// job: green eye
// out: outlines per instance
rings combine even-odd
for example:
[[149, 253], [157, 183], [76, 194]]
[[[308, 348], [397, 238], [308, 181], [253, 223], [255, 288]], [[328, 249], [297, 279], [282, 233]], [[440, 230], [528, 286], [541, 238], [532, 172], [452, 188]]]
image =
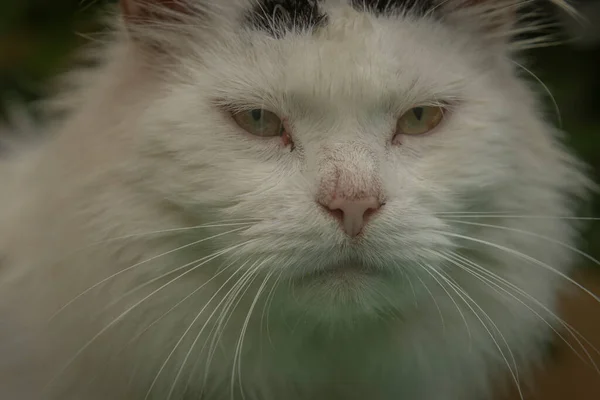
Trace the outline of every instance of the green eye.
[[269, 111], [262, 109], [252, 109], [254, 110], [243, 111], [233, 114], [233, 118], [240, 127], [253, 135], [263, 137], [273, 137], [280, 136], [284, 133], [283, 123], [277, 115]]
[[400, 117], [397, 123], [397, 132], [401, 134], [410, 135], [419, 135], [427, 133], [439, 125], [443, 118], [444, 114], [444, 108], [437, 106], [422, 106], [418, 107], [414, 107]]

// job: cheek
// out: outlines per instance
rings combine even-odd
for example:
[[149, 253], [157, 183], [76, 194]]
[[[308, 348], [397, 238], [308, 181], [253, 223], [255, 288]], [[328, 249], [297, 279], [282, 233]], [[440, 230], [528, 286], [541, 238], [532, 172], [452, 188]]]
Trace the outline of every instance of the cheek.
[[223, 186], [225, 190], [234, 191], [234, 206], [229, 211], [242, 217], [254, 217], [272, 221], [279, 221], [286, 224], [293, 222], [301, 225], [306, 218], [311, 217], [318, 212], [308, 180], [302, 177], [293, 163], [288, 160], [279, 159], [263, 160], [250, 159], [238, 160], [233, 165], [238, 166], [233, 168], [229, 167], [226, 172], [228, 182], [215, 182], [216, 187]]
[[388, 195], [402, 207], [423, 212], [443, 212], [462, 211], [467, 207], [498, 195], [498, 191], [514, 178], [515, 169], [511, 163], [511, 155], [505, 150], [506, 146], [491, 142], [482, 137], [455, 131], [440, 132], [440, 137], [415, 138], [392, 154], [385, 170], [384, 181]]

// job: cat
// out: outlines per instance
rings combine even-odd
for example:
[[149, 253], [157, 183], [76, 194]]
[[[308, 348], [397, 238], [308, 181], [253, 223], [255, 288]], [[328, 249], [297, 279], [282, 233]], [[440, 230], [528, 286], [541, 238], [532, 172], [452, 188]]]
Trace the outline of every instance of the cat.
[[[538, 29], [535, 21], [520, 19], [521, 1], [473, 0], [121, 0], [110, 37], [89, 52], [100, 61], [96, 66], [67, 75], [66, 86], [50, 106], [64, 112], [49, 124], [45, 135], [0, 159], [0, 398], [13, 400], [184, 399], [330, 400], [375, 399], [477, 400], [491, 398], [500, 380], [523, 388], [529, 367], [543, 361], [544, 347], [556, 332], [577, 335], [556, 316], [556, 298], [570, 283], [581, 229], [575, 205], [593, 190], [585, 165], [562, 144], [562, 133], [551, 124], [520, 62], [520, 31]], [[570, 11], [565, 1], [553, 2]]]

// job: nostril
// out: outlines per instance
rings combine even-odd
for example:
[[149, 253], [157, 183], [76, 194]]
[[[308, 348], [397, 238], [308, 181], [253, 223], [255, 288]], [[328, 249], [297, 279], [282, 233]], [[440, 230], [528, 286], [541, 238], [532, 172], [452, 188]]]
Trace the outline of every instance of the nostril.
[[342, 220], [343, 222], [344, 214], [343, 210], [339, 208], [335, 209], [332, 209], [327, 206], [323, 205], [322, 206], [325, 211], [326, 211], [337, 220], [341, 222]]
[[378, 211], [380, 207], [376, 207], [378, 208], [368, 208], [365, 212], [363, 216], [364, 221], [367, 222], [373, 214], [374, 214]]

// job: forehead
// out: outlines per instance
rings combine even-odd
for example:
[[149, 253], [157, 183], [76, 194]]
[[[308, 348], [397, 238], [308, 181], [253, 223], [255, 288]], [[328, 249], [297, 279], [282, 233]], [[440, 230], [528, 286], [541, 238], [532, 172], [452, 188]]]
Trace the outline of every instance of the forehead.
[[[218, 73], [240, 75], [239, 79], [223, 78], [229, 85], [239, 81], [239, 87], [231, 88], [232, 93], [247, 93], [249, 98], [263, 96], [259, 101], [267, 101], [271, 93], [293, 94], [297, 99], [310, 99], [313, 103], [320, 98], [329, 103], [334, 102], [359, 104], [380, 102], [392, 97], [418, 95], [413, 101], [424, 101], [447, 94], [452, 95], [458, 81], [466, 75], [460, 52], [450, 50], [456, 46], [447, 33], [447, 29], [434, 18], [426, 18], [421, 14], [398, 12], [398, 8], [405, 9], [411, 5], [427, 3], [412, 0], [408, 1], [316, 1], [283, 1], [276, 3], [289, 8], [285, 11], [297, 16], [297, 21], [308, 23], [301, 29], [280, 25], [282, 30], [274, 33], [272, 29], [255, 25], [249, 25], [249, 35], [243, 35], [244, 43], [239, 53], [233, 49], [231, 62], [221, 63]], [[236, 65], [245, 64], [244, 70], [222, 69], [223, 64]], [[386, 3], [386, 15], [378, 15], [380, 3]], [[252, 84], [240, 84], [252, 76]], [[257, 11], [252, 8], [246, 11], [252, 14]], [[275, 12], [283, 12], [277, 8]]]
[[425, 15], [436, 10], [436, 0], [259, 0], [252, 2], [252, 5], [245, 15], [245, 23], [252, 28], [263, 31], [274, 37], [283, 37], [287, 31], [295, 31], [310, 32], [322, 27], [328, 23], [329, 17], [328, 13], [337, 8], [351, 7], [357, 11], [364, 12], [379, 16], [388, 16], [409, 13], [416, 15]]

